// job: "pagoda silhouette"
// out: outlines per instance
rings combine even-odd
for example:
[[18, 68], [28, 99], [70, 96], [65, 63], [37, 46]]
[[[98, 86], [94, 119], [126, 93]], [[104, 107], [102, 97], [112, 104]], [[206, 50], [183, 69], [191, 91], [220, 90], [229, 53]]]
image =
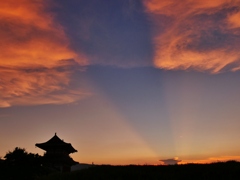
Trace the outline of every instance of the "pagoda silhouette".
[[71, 143], [67, 143], [62, 140], [58, 137], [56, 133], [55, 134], [51, 139], [46, 142], [42, 143], [37, 143], [35, 144], [37, 147], [46, 151], [44, 154], [43, 159], [44, 157], [44, 166], [47, 166], [63, 172], [70, 171], [71, 166], [78, 163], [79, 162], [74, 161], [69, 155], [71, 153], [77, 152], [77, 150], [72, 147]]

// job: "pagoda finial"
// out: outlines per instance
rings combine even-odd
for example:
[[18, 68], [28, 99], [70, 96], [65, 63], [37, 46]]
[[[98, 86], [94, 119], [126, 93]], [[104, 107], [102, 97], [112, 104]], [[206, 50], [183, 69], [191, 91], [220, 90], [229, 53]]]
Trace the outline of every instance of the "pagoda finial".
[[56, 131], [55, 133], [55, 137], [57, 135]]

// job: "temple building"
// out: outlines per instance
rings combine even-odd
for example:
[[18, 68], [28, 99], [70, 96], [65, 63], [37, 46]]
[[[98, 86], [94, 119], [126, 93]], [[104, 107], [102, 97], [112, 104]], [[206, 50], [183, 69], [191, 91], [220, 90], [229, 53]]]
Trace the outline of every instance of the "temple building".
[[68, 155], [71, 153], [77, 152], [77, 150], [72, 147], [71, 143], [67, 143], [60, 139], [56, 134], [51, 138], [51, 139], [46, 142], [43, 143], [39, 143], [35, 144], [37, 147], [46, 151], [43, 157], [44, 157], [44, 161], [45, 165], [59, 170], [62, 171], [70, 171], [70, 167], [75, 164], [78, 164]]

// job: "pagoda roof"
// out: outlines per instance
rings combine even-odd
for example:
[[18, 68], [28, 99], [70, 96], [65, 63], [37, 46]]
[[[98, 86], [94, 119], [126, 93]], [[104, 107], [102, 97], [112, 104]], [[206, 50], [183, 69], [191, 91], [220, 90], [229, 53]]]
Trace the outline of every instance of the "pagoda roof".
[[71, 143], [67, 143], [60, 139], [56, 134], [55, 132], [55, 134], [51, 139], [46, 142], [42, 143], [36, 143], [35, 145], [41, 149], [45, 150], [46, 151], [47, 151], [51, 149], [63, 149], [67, 151], [69, 153], [73, 153], [78, 151], [72, 147]]

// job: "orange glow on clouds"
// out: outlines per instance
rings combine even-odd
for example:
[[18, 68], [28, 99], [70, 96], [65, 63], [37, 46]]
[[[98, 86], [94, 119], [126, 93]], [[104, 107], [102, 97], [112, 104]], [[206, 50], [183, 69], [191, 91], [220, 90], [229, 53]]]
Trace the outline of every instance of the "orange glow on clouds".
[[57, 68], [70, 65], [74, 58], [79, 64], [86, 64], [86, 59], [77, 54], [68, 47], [69, 43], [67, 38], [61, 26], [54, 22], [54, 15], [45, 11], [46, 5], [43, 0], [34, 1], [30, 0], [20, 0], [16, 1], [10, 0], [7, 1], [0, 1], [0, 47], [1, 51], [0, 56], [0, 67], [1, 71], [0, 86], [0, 96], [2, 100], [0, 103], [0, 107], [8, 107], [13, 105], [30, 104], [47, 104], [51, 103], [58, 104], [71, 102], [77, 100], [81, 93], [64, 89], [64, 86], [67, 86], [69, 82], [69, 71], [58, 71]]
[[235, 161], [240, 161], [240, 156], [217, 156], [215, 157], [211, 157], [204, 159], [197, 159], [193, 160], [193, 159], [184, 160], [178, 163], [179, 164], [195, 163], [204, 164], [208, 163], [223, 162], [234, 160]]
[[1, 28], [0, 33], [1, 40], [0, 44], [2, 52], [0, 53], [1, 65], [22, 65], [26, 63], [30, 64], [53, 65], [57, 61], [61, 59], [66, 59], [77, 58], [77, 55], [73, 51], [68, 48], [69, 43], [63, 31], [61, 26], [54, 23], [52, 14], [44, 12], [44, 1], [18, 0], [20, 1], [0, 1], [0, 24]]
[[69, 83], [68, 71], [66, 69], [64, 72], [60, 70], [63, 66], [59, 65], [53, 68], [39, 67], [34, 68], [32, 67], [13, 67], [9, 68], [5, 67], [0, 67], [0, 97], [1, 101], [0, 103], [0, 107], [9, 107], [13, 105], [27, 105], [50, 104], [59, 104], [75, 102], [76, 100], [89, 95], [83, 92], [66, 88]]
[[240, 28], [240, 12], [235, 13], [230, 15], [229, 14], [228, 21], [230, 25], [230, 27], [235, 28]]
[[199, 0], [195, 1], [189, 0], [178, 1], [170, 0], [164, 0], [160, 1], [156, 0], [145, 0], [144, 3], [147, 11], [155, 24], [155, 52], [154, 63], [156, 67], [166, 69], [193, 69], [201, 71], [209, 71], [213, 73], [217, 73], [223, 71], [228, 70], [235, 71], [240, 69], [240, 52], [239, 50], [240, 38], [240, 10], [239, 12], [240, 1], [216, 0], [217, 1]]

